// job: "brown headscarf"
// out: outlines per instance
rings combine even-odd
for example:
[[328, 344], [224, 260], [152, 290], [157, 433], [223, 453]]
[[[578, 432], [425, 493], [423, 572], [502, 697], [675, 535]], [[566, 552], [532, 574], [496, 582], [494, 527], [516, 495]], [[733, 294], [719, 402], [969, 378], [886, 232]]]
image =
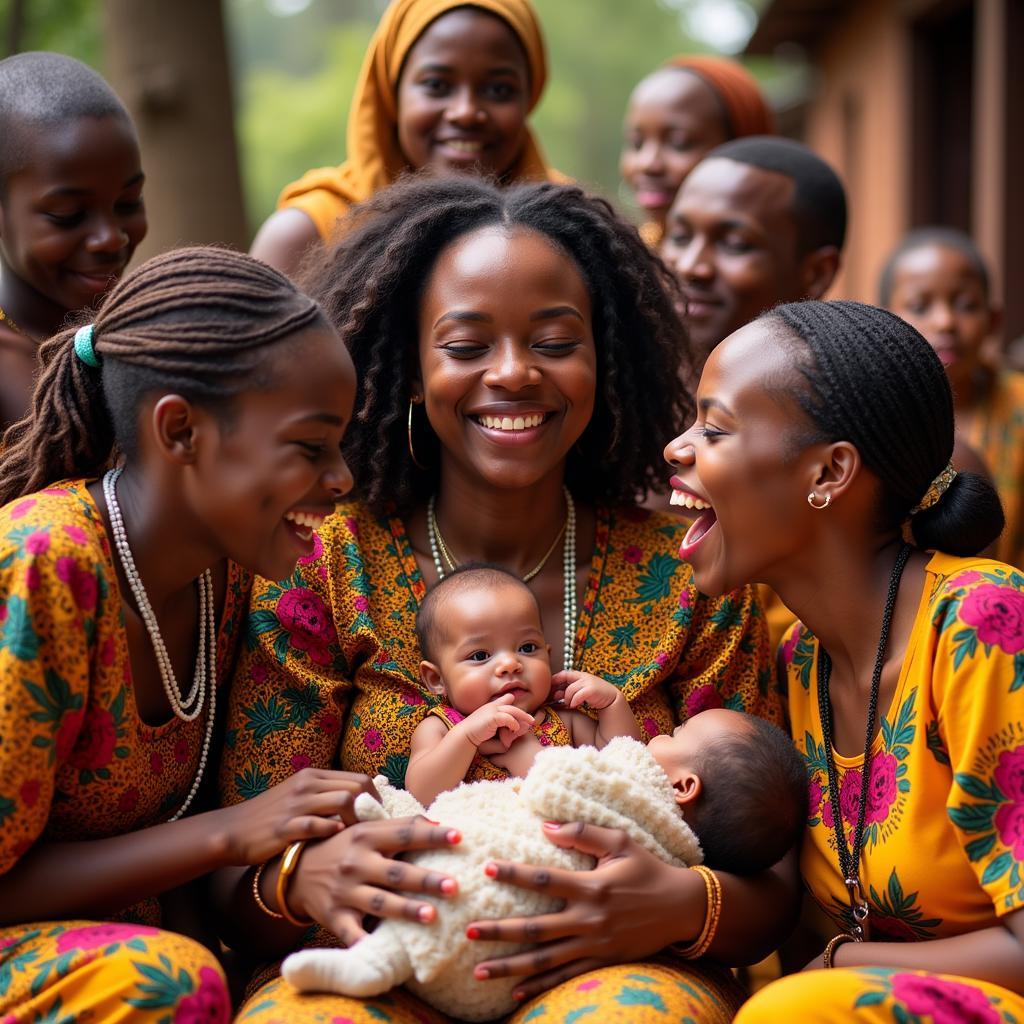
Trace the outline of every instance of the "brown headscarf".
[[[503, 19], [516, 34], [525, 51], [529, 67], [531, 91], [528, 110], [534, 109], [543, 91], [547, 74], [545, 50], [539, 24], [529, 0], [393, 0], [384, 14], [369, 45], [350, 108], [347, 130], [347, 159], [341, 166], [313, 169], [283, 190], [278, 207], [299, 207], [312, 218], [322, 239], [327, 238], [350, 205], [366, 200], [409, 168], [397, 144], [397, 86], [402, 65], [411, 48], [430, 24], [451, 9], [468, 6], [480, 8]], [[565, 180], [548, 168], [531, 133], [527, 130], [525, 147], [508, 173], [511, 179]]]
[[708, 84], [720, 99], [726, 114], [729, 132], [732, 138], [754, 135], [775, 134], [774, 116], [763, 95], [756, 80], [741, 64], [724, 57], [701, 55], [675, 57], [667, 62], [667, 66], [682, 68], [696, 74]]

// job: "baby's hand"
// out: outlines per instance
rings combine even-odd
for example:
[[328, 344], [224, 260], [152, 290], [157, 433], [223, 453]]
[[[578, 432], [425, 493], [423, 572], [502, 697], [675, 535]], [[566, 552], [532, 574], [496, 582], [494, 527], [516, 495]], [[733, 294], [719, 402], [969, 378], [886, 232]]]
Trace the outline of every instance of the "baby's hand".
[[575, 710], [583, 706], [595, 711], [606, 709], [618, 700], [624, 700], [620, 690], [611, 683], [592, 675], [573, 670], [565, 670], [553, 675], [551, 697], [553, 701], [561, 700], [565, 707]]
[[529, 731], [534, 722], [533, 715], [514, 706], [515, 694], [507, 693], [484, 705], [466, 717], [456, 728], [462, 731], [474, 746], [479, 747], [487, 741], [497, 736], [504, 750], [508, 750], [512, 743], [522, 735]]

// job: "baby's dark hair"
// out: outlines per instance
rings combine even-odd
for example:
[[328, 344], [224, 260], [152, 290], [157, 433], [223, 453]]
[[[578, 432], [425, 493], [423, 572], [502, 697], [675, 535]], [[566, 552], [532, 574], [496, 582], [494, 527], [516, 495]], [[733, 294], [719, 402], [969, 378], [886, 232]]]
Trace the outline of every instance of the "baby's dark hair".
[[[797, 370], [789, 394], [810, 419], [814, 429], [800, 444], [846, 440], [857, 447], [864, 464], [881, 482], [879, 529], [898, 530], [951, 459], [954, 442], [953, 396], [942, 363], [929, 344], [912, 326], [888, 311], [857, 302], [833, 300], [783, 304], [763, 315], [762, 320], [777, 325], [796, 351]], [[910, 517], [912, 535], [918, 547], [959, 555], [975, 555], [999, 536], [1005, 523], [1002, 508], [993, 484], [977, 474], [959, 471], [937, 504]]]
[[430, 661], [435, 660], [438, 619], [437, 615], [439, 602], [459, 591], [484, 586], [518, 586], [532, 597], [536, 605], [536, 599], [533, 593], [520, 577], [501, 566], [491, 563], [473, 562], [458, 566], [429, 589], [420, 605], [416, 619], [415, 631], [422, 659]]
[[891, 301], [897, 267], [903, 256], [910, 252], [934, 245], [953, 249], [965, 257], [977, 277], [987, 300], [990, 294], [990, 275], [984, 258], [970, 236], [957, 229], [941, 226], [927, 226], [909, 232], [901, 241], [889, 256], [881, 272], [879, 282], [879, 300], [881, 305], [888, 306]]
[[119, 117], [131, 124], [130, 116], [120, 100], [101, 75], [78, 60], [58, 53], [35, 51], [22, 53], [0, 60], [0, 167], [0, 199], [5, 195], [8, 178], [24, 168], [28, 157], [28, 146], [32, 133], [42, 128], [58, 126], [79, 118]]
[[707, 743], [693, 768], [701, 779], [701, 794], [692, 810], [685, 815], [700, 841], [707, 866], [740, 875], [752, 875], [771, 867], [799, 842], [805, 825], [808, 805], [808, 778], [806, 768], [789, 735], [773, 724], [753, 715], [747, 717], [749, 727], [720, 735]]
[[6, 430], [0, 462], [0, 505], [65, 477], [98, 475], [110, 462], [116, 445], [129, 459], [137, 454], [137, 414], [143, 400], [153, 393], [170, 392], [228, 416], [232, 400], [242, 392], [270, 387], [272, 375], [268, 352], [275, 343], [310, 327], [327, 325], [319, 306], [274, 269], [243, 254], [214, 247], [194, 247], [177, 250], [152, 258], [117, 284], [103, 301], [93, 321], [93, 348], [101, 367], [93, 369], [75, 354], [73, 327], [54, 336], [39, 348], [41, 368], [29, 415]]
[[793, 140], [772, 136], [749, 136], [724, 143], [706, 154], [704, 160], [722, 158], [784, 175], [794, 182], [792, 212], [797, 226], [799, 255], [803, 257], [822, 247], [831, 246], [841, 250], [844, 244], [847, 224], [847, 204], [844, 186], [831, 166], [808, 147]]
[[608, 203], [575, 187], [542, 183], [503, 189], [465, 175], [437, 179], [412, 176], [380, 192], [350, 216], [329, 256], [318, 255], [308, 268], [303, 286], [320, 301], [351, 352], [359, 384], [355, 415], [344, 442], [346, 458], [356, 479], [358, 495], [379, 515], [393, 505], [405, 512], [417, 497], [437, 487], [438, 440], [417, 415], [412, 437], [420, 470], [409, 453], [407, 418], [412, 384], [418, 369], [418, 310], [422, 293], [441, 252], [462, 236], [490, 226], [537, 231], [572, 260], [584, 280], [592, 303], [598, 374], [594, 415], [568, 457], [566, 482], [579, 499], [631, 500], [662, 480], [662, 441], [692, 416], [692, 402], [680, 375], [691, 367], [687, 335], [676, 309], [683, 305], [677, 282], [630, 225], [619, 218]]

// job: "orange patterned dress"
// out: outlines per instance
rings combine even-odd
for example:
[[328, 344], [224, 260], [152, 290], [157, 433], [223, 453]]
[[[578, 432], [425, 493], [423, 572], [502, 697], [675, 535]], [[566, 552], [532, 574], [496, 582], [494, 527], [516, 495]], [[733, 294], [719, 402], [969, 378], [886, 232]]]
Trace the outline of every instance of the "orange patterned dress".
[[[0, 875], [11, 871], [36, 843], [91, 840], [120, 835], [164, 821], [183, 803], [196, 774], [204, 735], [205, 715], [190, 723], [175, 719], [154, 728], [141, 721], [136, 710], [121, 601], [110, 544], [99, 514], [83, 480], [64, 481], [0, 508]], [[0, 1021], [111, 1019], [134, 1008], [137, 1020], [188, 1019], [188, 1012], [210, 1012], [209, 1020], [227, 1019], [229, 1004], [220, 969], [211, 953], [186, 938], [159, 930], [160, 906], [154, 899], [125, 910], [114, 922], [53, 922], [0, 928]], [[248, 598], [250, 578], [235, 566], [230, 571], [218, 638], [218, 679], [228, 679], [236, 647], [236, 627]]]
[[[421, 686], [414, 618], [426, 588], [401, 519], [375, 517], [360, 503], [349, 503], [324, 523], [311, 558], [303, 560], [293, 578], [279, 583], [256, 580], [244, 650], [233, 687], [221, 781], [222, 798], [229, 804], [251, 797], [307, 765], [386, 775], [395, 785], [403, 784], [413, 729], [439, 700]], [[708, 707], [732, 707], [782, 724], [781, 700], [772, 683], [766, 627], [750, 587], [714, 601], [698, 595], [689, 566], [677, 558], [684, 525], [677, 517], [635, 509], [598, 508], [596, 542], [576, 629], [575, 666], [620, 686], [646, 735], [653, 736]], [[523, 1011], [561, 1022], [584, 1010], [602, 1021], [643, 1021], [642, 1006], [661, 1005], [697, 1021], [730, 1020], [735, 992], [710, 969], [700, 966], [633, 965], [597, 973], [587, 983], [570, 982], [535, 1000]], [[367, 1003], [336, 996], [302, 996], [274, 980], [254, 994], [239, 1018], [250, 1024], [306, 1020], [321, 1012], [326, 1020], [438, 1020], [400, 991]]]

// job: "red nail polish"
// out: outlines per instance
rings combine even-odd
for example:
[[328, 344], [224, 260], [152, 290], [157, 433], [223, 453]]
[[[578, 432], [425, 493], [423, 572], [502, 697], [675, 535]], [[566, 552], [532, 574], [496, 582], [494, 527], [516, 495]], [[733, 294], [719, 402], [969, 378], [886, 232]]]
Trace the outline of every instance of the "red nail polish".
[[547, 830], [552, 831], [556, 831], [560, 830], [562, 826], [562, 822], [550, 821], [544, 821], [542, 827]]
[[512, 998], [517, 1001], [522, 1001], [525, 997], [525, 993], [520, 990], [515, 990], [512, 994]]
[[441, 892], [446, 895], [451, 895], [455, 893], [458, 887], [456, 882], [454, 879], [446, 878], [440, 884]]
[[467, 939], [474, 940], [479, 938], [480, 934], [479, 928], [471, 925], [467, 927], [465, 935], [466, 934]]
[[450, 829], [446, 834], [446, 839], [448, 843], [454, 845], [459, 843], [462, 837], [460, 832], [455, 829]]
[[479, 980], [486, 980], [490, 978], [490, 973], [487, 968], [478, 965], [474, 970], [474, 976]]
[[496, 878], [499, 872], [496, 864], [492, 862], [488, 862], [484, 867], [484, 871], [487, 876], [492, 878]]

